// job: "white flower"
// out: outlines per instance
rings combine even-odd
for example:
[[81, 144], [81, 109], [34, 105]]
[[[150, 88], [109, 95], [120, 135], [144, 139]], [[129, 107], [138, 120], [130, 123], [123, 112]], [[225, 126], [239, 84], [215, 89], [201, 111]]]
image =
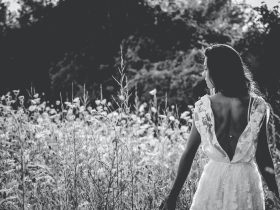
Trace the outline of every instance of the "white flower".
[[144, 105], [146, 104], [141, 104], [139, 108], [139, 112], [144, 112], [146, 106]]
[[157, 112], [157, 109], [155, 107], [151, 107], [151, 111], [155, 113]]
[[99, 100], [95, 100], [95, 102], [97, 106], [100, 105], [101, 101]]
[[122, 95], [120, 95], [118, 96], [121, 101], [124, 101], [125, 99], [126, 98]]
[[97, 110], [96, 109], [92, 109], [91, 112], [91, 114], [96, 114], [97, 112]]
[[188, 105], [188, 108], [191, 109], [193, 108], [193, 105]]
[[73, 103], [79, 103], [80, 101], [80, 100], [77, 96], [73, 101]]
[[106, 103], [106, 99], [103, 99], [101, 102], [102, 105], [105, 105]]
[[[20, 101], [23, 101], [24, 100], [24, 96], [20, 96], [18, 97]], [[0, 98], [3, 100], [5, 99]], [[4, 97], [6, 96], [1, 96]]]
[[50, 109], [49, 113], [52, 114], [56, 114], [57, 113], [55, 109]]
[[174, 116], [170, 116], [169, 119], [170, 121], [174, 121], [175, 119], [175, 117]]
[[100, 113], [100, 114], [104, 116], [107, 116], [107, 112], [103, 111]]
[[69, 102], [64, 102], [65, 105], [69, 107], [71, 107], [71, 103]]
[[14, 95], [18, 96], [17, 95], [19, 94], [20, 90], [13, 90]]
[[154, 89], [153, 90], [149, 92], [149, 94], [154, 95], [156, 95], [157, 91], [158, 90]]
[[35, 93], [33, 97], [35, 98], [38, 98], [39, 96], [39, 94], [37, 93], [36, 94]]
[[81, 106], [79, 110], [80, 112], [84, 112], [85, 111], [85, 107], [83, 106]]
[[92, 107], [90, 106], [88, 106], [87, 109], [90, 113], [92, 109]]
[[30, 110], [31, 112], [35, 110], [36, 108], [36, 106], [35, 105], [31, 105], [29, 108], [29, 112]]
[[165, 119], [166, 119], [166, 116], [164, 115], [159, 115], [160, 118]]
[[112, 106], [112, 103], [110, 102], [107, 103], [108, 106]]
[[60, 101], [57, 100], [56, 103], [56, 105], [60, 105]]
[[190, 113], [189, 111], [186, 111], [182, 113], [180, 117], [181, 118], [187, 118]]

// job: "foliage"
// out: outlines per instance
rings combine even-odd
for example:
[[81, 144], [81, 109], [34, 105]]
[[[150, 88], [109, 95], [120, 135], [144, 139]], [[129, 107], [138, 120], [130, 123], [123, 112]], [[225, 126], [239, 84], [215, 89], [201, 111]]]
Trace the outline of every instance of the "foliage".
[[[127, 61], [128, 74], [133, 71], [142, 71], [143, 65], [156, 67], [158, 63], [176, 63], [183, 55], [188, 58], [193, 49], [200, 49], [212, 42], [235, 43], [242, 35], [242, 27], [247, 23], [244, 19], [246, 15], [244, 6], [232, 4], [228, 1], [214, 0], [205, 2], [197, 0], [189, 2], [183, 1], [117, 0], [94, 2], [90, 0], [85, 0], [82, 5], [78, 0], [58, 1], [58, 4], [52, 4], [53, 1], [44, 1], [26, 0], [21, 2], [22, 6], [18, 20], [18, 27], [11, 27], [6, 30], [6, 34], [0, 41], [1, 47], [0, 51], [2, 59], [1, 65], [5, 72], [6, 77], [0, 81], [2, 94], [6, 92], [11, 88], [17, 88], [22, 89], [30, 87], [31, 82], [40, 92], [44, 92], [53, 102], [60, 97], [60, 91], [64, 100], [74, 89], [74, 95], [78, 96], [82, 91], [84, 83], [93, 99], [98, 95], [97, 88], [102, 83], [105, 96], [109, 96], [117, 91], [112, 79], [114, 66], [119, 62], [119, 45], [123, 44], [126, 57], [132, 56]], [[151, 74], [156, 73], [159, 69], [148, 68]], [[185, 96], [186, 100], [183, 105], [194, 99]], [[178, 99], [170, 99], [171, 104], [177, 103]], [[167, 72], [172, 71], [170, 64], [170, 68], [165, 68]], [[191, 92], [186, 95], [197, 95]], [[170, 89], [165, 85], [162, 89]], [[193, 80], [185, 76], [186, 80]], [[130, 78], [136, 74], [130, 74]], [[21, 79], [16, 79], [14, 75]], [[199, 66], [196, 71], [200, 70]], [[144, 82], [141, 86], [145, 86]]]

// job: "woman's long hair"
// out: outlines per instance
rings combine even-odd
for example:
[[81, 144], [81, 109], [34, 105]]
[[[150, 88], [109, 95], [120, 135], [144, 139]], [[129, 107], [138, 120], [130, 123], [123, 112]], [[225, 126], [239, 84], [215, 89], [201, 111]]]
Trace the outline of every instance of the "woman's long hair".
[[252, 76], [244, 64], [241, 57], [238, 52], [229, 45], [221, 44], [216, 44], [209, 47], [205, 50], [206, 61], [206, 65], [208, 69], [210, 78], [212, 81], [216, 92], [220, 92], [224, 95], [230, 97], [240, 97], [245, 96], [251, 93], [254, 93], [258, 95], [261, 95], [257, 88], [255, 83], [252, 79]]

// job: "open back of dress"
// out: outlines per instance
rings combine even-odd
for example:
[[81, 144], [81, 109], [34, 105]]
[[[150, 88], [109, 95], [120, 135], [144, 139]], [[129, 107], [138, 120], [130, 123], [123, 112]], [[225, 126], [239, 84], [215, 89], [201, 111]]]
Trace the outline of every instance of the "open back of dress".
[[232, 160], [230, 160], [227, 154], [220, 145], [215, 134], [214, 122], [215, 122], [210, 100], [209, 95], [205, 95], [195, 104], [194, 115], [194, 119], [195, 125], [201, 137], [202, 151], [208, 156], [209, 161], [205, 166], [198, 185], [190, 210], [263, 210], [265, 209], [263, 188], [262, 187], [261, 177], [256, 164], [255, 159], [256, 147], [257, 149], [258, 136], [266, 111], [266, 102], [260, 97], [255, 97], [250, 112], [250, 119], [247, 125], [238, 140]]

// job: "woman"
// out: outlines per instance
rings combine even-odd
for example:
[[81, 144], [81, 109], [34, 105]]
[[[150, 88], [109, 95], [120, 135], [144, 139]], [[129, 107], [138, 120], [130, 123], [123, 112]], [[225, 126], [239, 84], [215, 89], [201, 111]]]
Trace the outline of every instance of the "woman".
[[260, 173], [266, 182], [270, 191], [278, 198], [279, 194], [274, 172], [274, 168], [267, 141], [266, 130], [266, 123], [269, 117], [268, 107], [263, 98], [253, 93], [253, 86], [251, 81], [247, 74], [240, 56], [232, 47], [222, 44], [217, 44], [206, 49], [205, 54], [205, 67], [204, 74], [207, 85], [209, 89], [214, 89], [216, 93], [204, 96], [199, 100], [195, 104], [193, 125], [190, 134], [186, 147], [180, 161], [177, 176], [169, 195], [160, 208], [170, 210], [175, 209], [177, 197], [188, 175], [195, 155], [200, 144], [202, 144], [202, 151], [208, 156], [209, 161], [205, 166], [198, 185], [190, 210], [265, 210], [264, 197]]

